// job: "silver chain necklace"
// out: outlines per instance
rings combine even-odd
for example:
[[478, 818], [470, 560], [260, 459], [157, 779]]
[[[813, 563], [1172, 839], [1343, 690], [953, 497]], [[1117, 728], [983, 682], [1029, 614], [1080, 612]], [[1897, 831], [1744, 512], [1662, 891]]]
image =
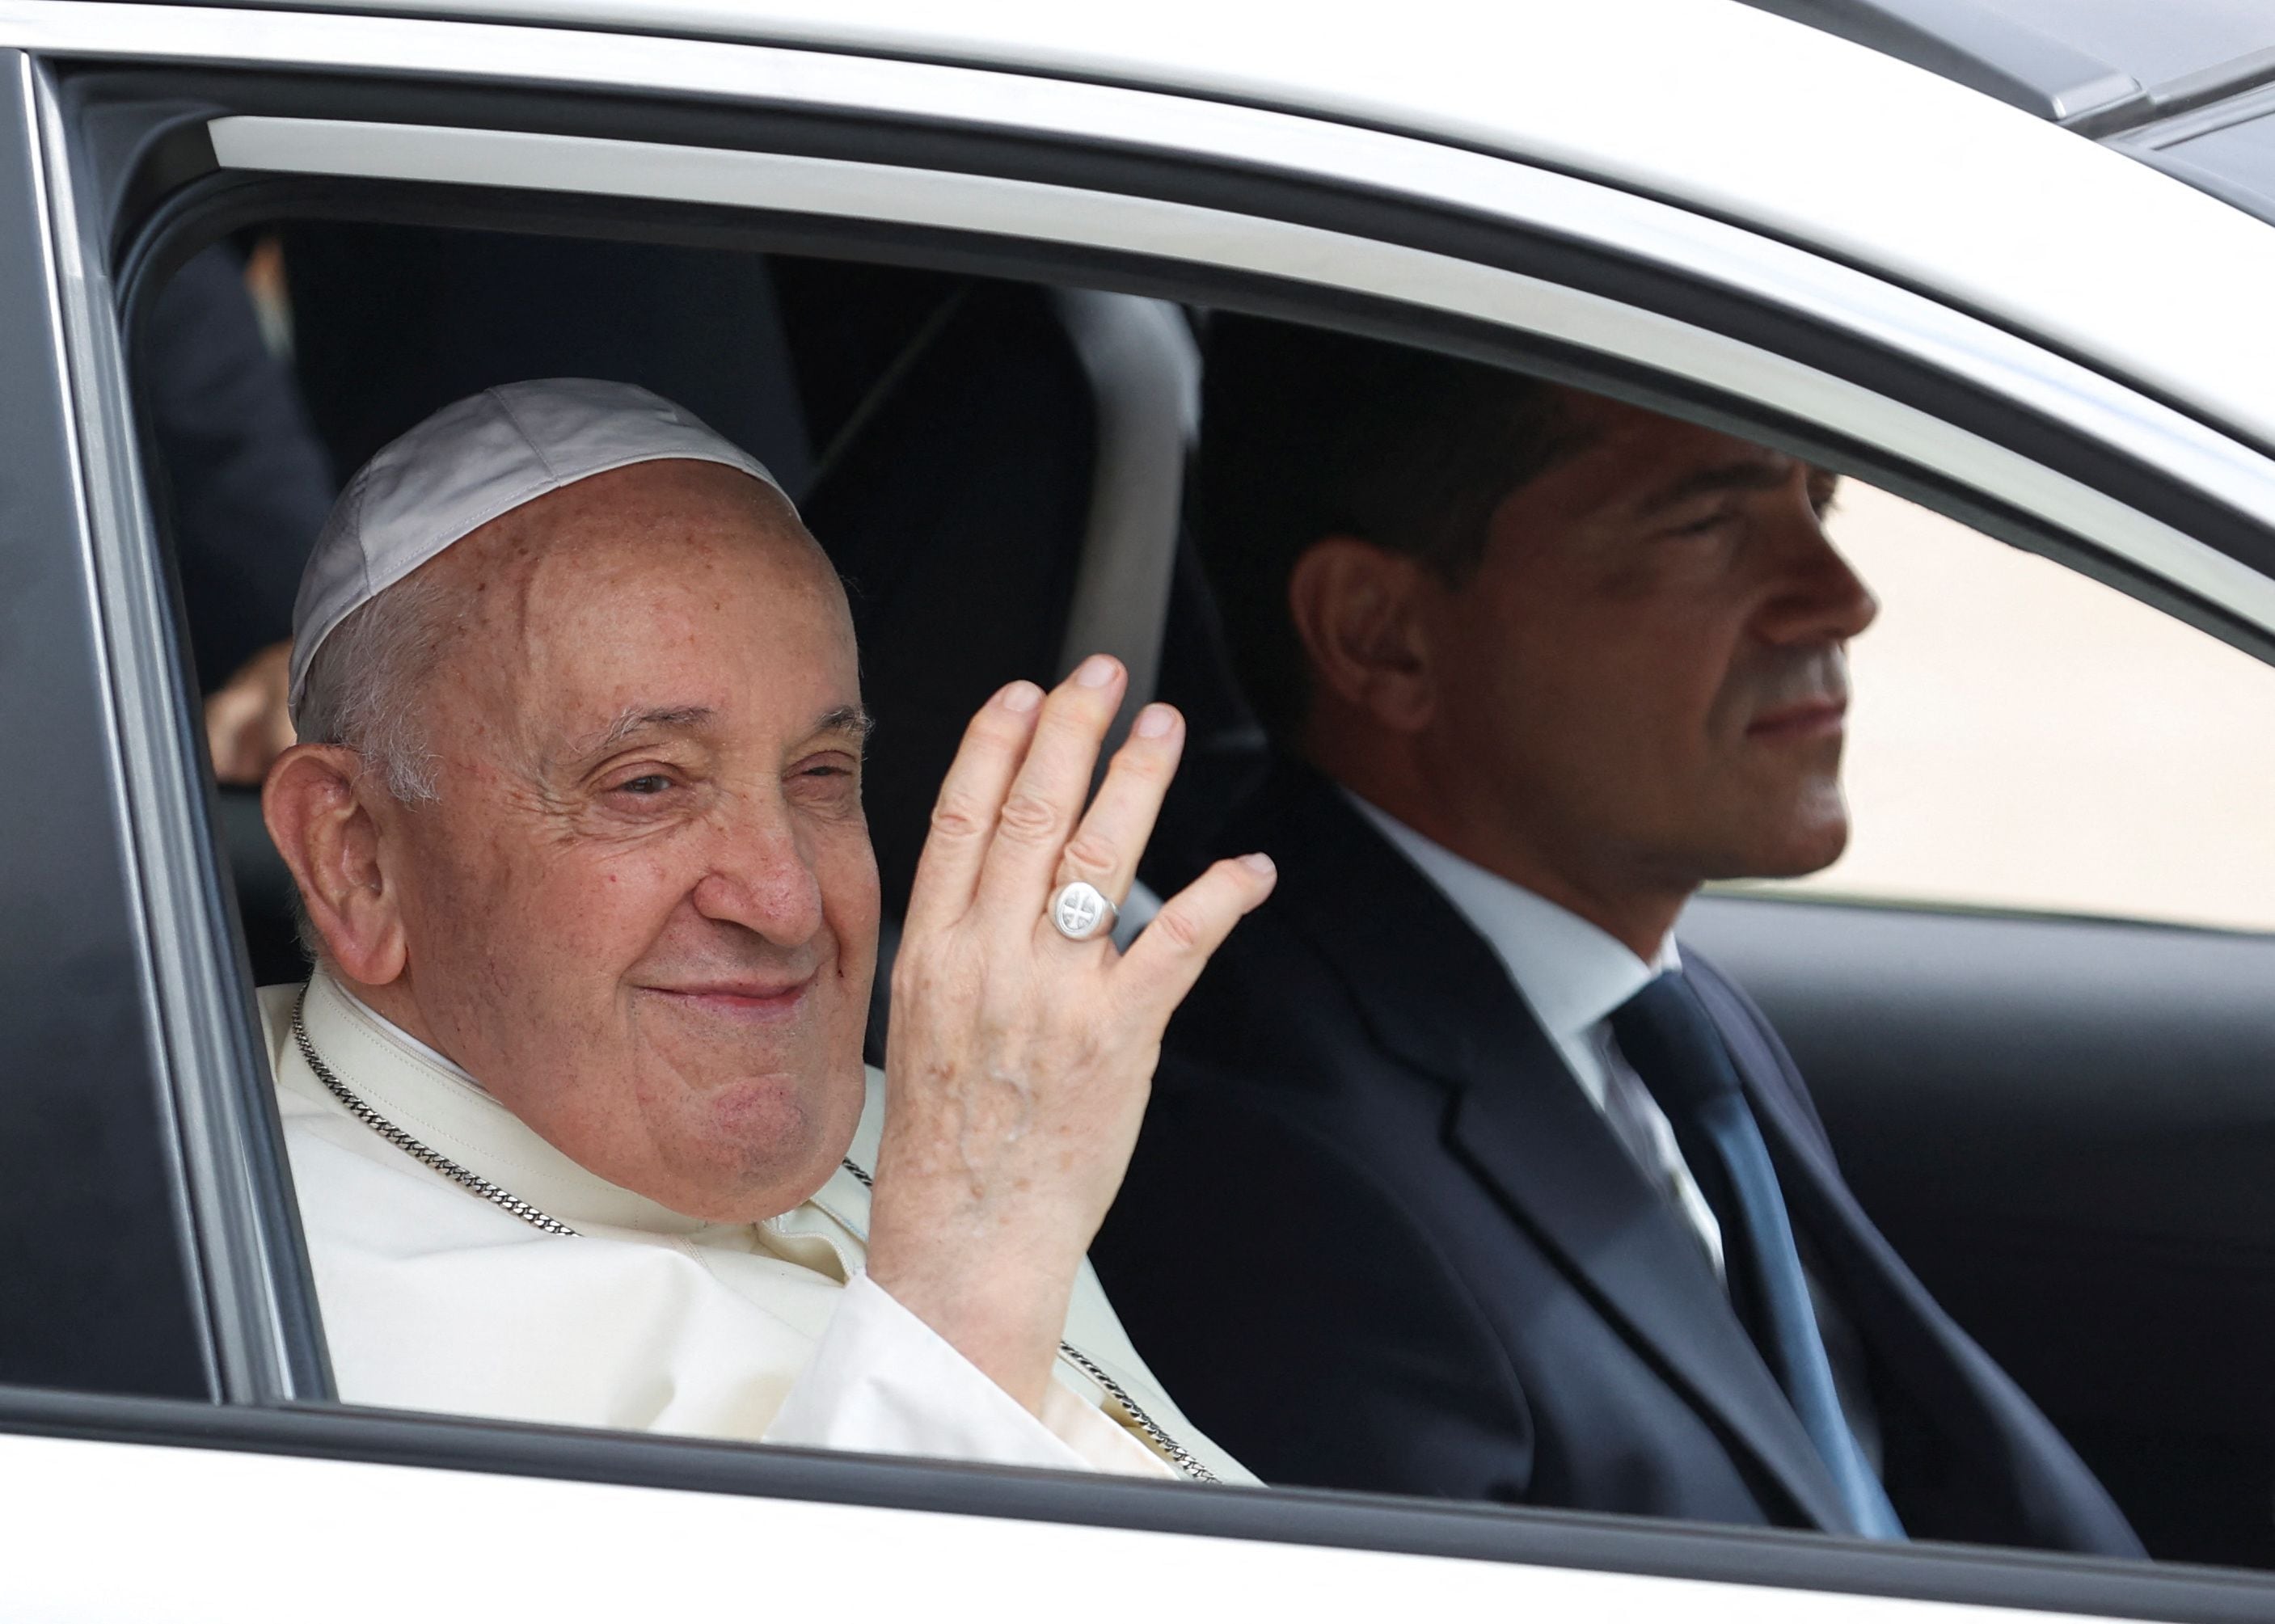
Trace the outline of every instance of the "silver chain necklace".
[[[579, 1235], [573, 1227], [438, 1152], [385, 1118], [350, 1089], [320, 1056], [307, 1032], [304, 1019], [306, 989], [295, 1007], [291, 1031], [298, 1049], [315, 1076], [356, 1120], [415, 1159], [547, 1235], [573, 1238]], [[1122, 1385], [1073, 1345], [1062, 1341], [1058, 1352], [1097, 1383], [1165, 1458], [1192, 1481], [1213, 1484], [1221, 1481], [1213, 1470], [1158, 1425]], [[866, 1190], [873, 1190], [873, 1178], [849, 1157], [841, 1165]]]
[[350, 1090], [319, 1055], [306, 1029], [303, 1016], [306, 997], [305, 990], [293, 1015], [291, 1032], [302, 1056], [316, 1076], [352, 1116], [411, 1157], [546, 1234], [573, 1238], [578, 1232], [525, 1201], [439, 1153], [385, 1118]]

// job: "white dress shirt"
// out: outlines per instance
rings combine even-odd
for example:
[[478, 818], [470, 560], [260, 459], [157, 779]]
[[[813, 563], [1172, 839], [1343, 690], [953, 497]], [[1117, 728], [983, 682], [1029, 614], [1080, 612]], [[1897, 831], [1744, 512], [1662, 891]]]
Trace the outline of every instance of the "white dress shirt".
[[[800, 1207], [756, 1224], [713, 1224], [683, 1215], [596, 1176], [544, 1140], [450, 1061], [378, 1016], [320, 970], [307, 986], [304, 1021], [320, 1058], [374, 1112], [431, 1150], [578, 1231], [574, 1238], [546, 1234], [421, 1162], [351, 1114], [317, 1078], [289, 1032], [299, 987], [264, 988], [260, 1000], [299, 1203], [337, 1387], [344, 1401], [382, 1407], [981, 1462], [1170, 1477], [1175, 1474], [1099, 1382], [1062, 1357], [1039, 1418], [863, 1273], [869, 1198], [862, 1182], [842, 1169]], [[1113, 1377], [1159, 1426], [1228, 1481], [1254, 1481], [1176, 1411], [1138, 1356], [1085, 1263], [1069, 1310], [1065, 1338]], [[882, 1079], [875, 1071], [850, 1156], [873, 1167], [882, 1126]]]
[[[1723, 1266], [1720, 1227], [1681, 1153], [1671, 1123], [1618, 1049], [1608, 1017], [1660, 974], [1680, 967], [1671, 934], [1649, 963], [1588, 920], [1440, 846], [1355, 794], [1345, 791], [1352, 804], [1438, 889], [1491, 948], [1589, 1100], [1613, 1124], [1615, 1135], [1696, 1232], [1718, 1275]], [[1624, 1115], [1640, 1132], [1621, 1132]]]

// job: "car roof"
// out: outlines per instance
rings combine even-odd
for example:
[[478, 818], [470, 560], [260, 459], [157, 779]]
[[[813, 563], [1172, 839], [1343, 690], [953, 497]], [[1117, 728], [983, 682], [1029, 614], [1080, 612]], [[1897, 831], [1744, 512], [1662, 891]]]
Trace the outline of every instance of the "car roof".
[[1748, 4], [1887, 54], [2097, 140], [2271, 222], [2275, 222], [2275, 5], [2265, 0], [1751, 0]]
[[1748, 0], [1748, 4], [1862, 44], [1978, 89], [2038, 116], [2097, 134], [2109, 134], [2275, 79], [2275, 7], [2262, 0]]
[[1587, 5], [1477, 7], [1467, 0], [1404, 0], [1389, 26], [1379, 6], [1333, 0], [1302, 8], [1208, 0], [963, 0], [949, 8], [930, 0], [352, 0], [313, 7], [289, 0], [251, 0], [286, 9], [486, 19], [830, 49], [923, 62], [979, 65], [1283, 110], [1513, 156], [1732, 219], [1914, 286], [2101, 364], [2262, 442], [2275, 445], [2275, 324], [2264, 321], [2264, 289], [2275, 283], [2275, 230], [2225, 203], [2046, 120], [1874, 49], [1734, 0], [1591, 0]]

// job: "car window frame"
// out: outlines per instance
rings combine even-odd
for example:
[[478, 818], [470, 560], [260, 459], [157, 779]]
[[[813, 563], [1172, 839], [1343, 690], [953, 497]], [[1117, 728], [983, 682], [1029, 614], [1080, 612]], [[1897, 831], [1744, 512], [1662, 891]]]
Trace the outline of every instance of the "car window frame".
[[[195, 236], [247, 209], [341, 208], [339, 191], [223, 182], [149, 211], [137, 236], [83, 216], [60, 238], [82, 306], [73, 316], [81, 412], [110, 494], [89, 498], [107, 542], [113, 612], [148, 641], [147, 658], [119, 670], [122, 727], [145, 743], [139, 772], [162, 792], [170, 771], [180, 794], [153, 809], [152, 850], [183, 861], [154, 912], [186, 962], [163, 995], [189, 1042], [175, 1083], [208, 1108], [207, 1126], [185, 1122], [189, 1159], [204, 1165], [226, 1211], [200, 1219], [253, 1232], [216, 1253], [216, 1303], [236, 1306], [246, 1341], [231, 1404], [194, 1413], [158, 1402], [96, 1403], [72, 1394], [8, 1394], [0, 1406], [11, 1428], [449, 1464], [465, 1469], [578, 1477], [1217, 1534], [1304, 1544], [1348, 1545], [1835, 1590], [2188, 1618], [2233, 1618], [2269, 1594], [2257, 1575], [2203, 1575], [2003, 1551], [1901, 1551], [1752, 1530], [1701, 1530], [1510, 1507], [1443, 1507], [1410, 1500], [1270, 1491], [1201, 1498], [1164, 1485], [1043, 1477], [932, 1462], [891, 1462], [404, 1416], [330, 1406], [308, 1372], [313, 1341], [289, 1323], [293, 1273], [306, 1274], [246, 987], [228, 988], [230, 904], [218, 882], [209, 818], [193, 787], [197, 757], [182, 666], [141, 491], [116, 299], [151, 283]], [[1985, 514], [2013, 538], [2106, 570], [2110, 563], [2029, 515], [1803, 423], [1731, 405], [1726, 395], [1452, 321], [1236, 275], [943, 231], [862, 232], [859, 222], [726, 221], [699, 210], [676, 215], [662, 229], [717, 238], [759, 233], [770, 242], [1054, 276], [1132, 291], [1213, 295], [1209, 302], [1316, 319], [1498, 357], [1808, 450], [1830, 450], [1904, 480], [1943, 507]], [[487, 193], [460, 203], [523, 223], [604, 227], [607, 211], [585, 201]], [[63, 160], [94, 159], [73, 137], [51, 66], [42, 91], [47, 137]], [[357, 207], [432, 215], [435, 197], [382, 185], [358, 193]], [[2200, 603], [2194, 608], [2267, 658], [2265, 626], [2251, 628]], [[284, 1354], [265, 1385], [257, 1367], [264, 1335]], [[300, 87], [337, 102], [339, 83], [315, 79]], [[123, 212], [137, 203], [130, 183], [113, 193]], [[1802, 327], [1798, 336], [1817, 346], [1828, 336]], [[1448, 235], [1485, 230], [1456, 219]], [[130, 274], [114, 284], [111, 254]], [[1757, 323], [1794, 319], [1755, 311]]]
[[[11, 855], [0, 879], [10, 929], [0, 1037], [11, 1058], [0, 1121], [6, 1137], [4, 1231], [19, 1251], [0, 1271], [0, 1289], [19, 1333], [0, 1354], [0, 1380], [57, 1382], [86, 1392], [212, 1395], [217, 1378], [200, 1258], [192, 1235], [154, 967], [162, 949], [141, 904], [138, 855], [130, 843], [131, 762], [118, 729], [107, 667], [113, 647], [85, 520], [86, 469], [63, 340], [58, 258], [49, 218], [54, 176], [36, 125], [36, 75], [28, 57], [0, 49], [0, 372], [9, 404], [0, 421], [7, 475], [0, 480], [8, 593], [4, 661], [17, 680], [0, 733], [14, 767], [4, 804]], [[94, 1164], [65, 1169], [57, 1145], [73, 1147]]]

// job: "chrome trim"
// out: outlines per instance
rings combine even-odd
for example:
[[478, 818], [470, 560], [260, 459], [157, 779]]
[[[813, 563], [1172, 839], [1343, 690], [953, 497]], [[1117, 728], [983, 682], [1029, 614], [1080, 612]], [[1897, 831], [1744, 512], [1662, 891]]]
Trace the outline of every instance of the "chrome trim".
[[[1978, 435], [1840, 378], [1732, 338], [1569, 286], [1446, 255], [1292, 223], [1166, 200], [990, 176], [807, 156], [521, 132], [316, 119], [227, 116], [208, 125], [217, 160], [229, 168], [662, 200], [955, 230], [1190, 261], [1407, 303], [1523, 330], [1720, 389], [1882, 448], [2031, 514], [2270, 632], [2275, 632], [2275, 580], [2159, 520]], [[1841, 324], [1956, 373], [2192, 483], [2275, 528], [2275, 462], [2077, 366], [1901, 291], [1868, 283], [1880, 293], [1877, 309], [1848, 308]], [[1653, 258], [1673, 251], [1676, 220], [1705, 241], [1725, 229], [1679, 215], [1659, 223]], [[1597, 188], [1492, 161], [1541, 185], [1538, 200], [1560, 187]], [[1824, 287], [1856, 275], [1817, 261]], [[1763, 265], [1796, 252], [1760, 243]]]
[[[204, 777], [181, 729], [180, 675], [170, 660], [171, 609], [144, 502], [135, 428], [99, 218], [82, 215], [72, 187], [69, 140], [51, 81], [42, 71], [35, 89], [59, 306], [59, 347], [69, 368], [76, 462], [96, 608], [95, 633], [108, 674], [113, 733], [119, 745], [130, 881], [143, 907], [144, 994], [161, 1044], [189, 1208], [185, 1227], [201, 1280], [206, 1326], [223, 1398], [258, 1404], [329, 1395], [321, 1371], [299, 1368], [287, 1336], [276, 1272], [306, 1265], [293, 1250], [280, 1258], [263, 1220], [253, 1141], [266, 1133], [273, 1145], [263, 1152], [290, 1183], [280, 1138], [247, 1115], [244, 1058], [234, 1053], [215, 1013], [245, 1000], [242, 977], [217, 953], [209, 902], [198, 881], [211, 860], [197, 797]], [[257, 1085], [266, 1091], [266, 1067], [256, 1067]]]

